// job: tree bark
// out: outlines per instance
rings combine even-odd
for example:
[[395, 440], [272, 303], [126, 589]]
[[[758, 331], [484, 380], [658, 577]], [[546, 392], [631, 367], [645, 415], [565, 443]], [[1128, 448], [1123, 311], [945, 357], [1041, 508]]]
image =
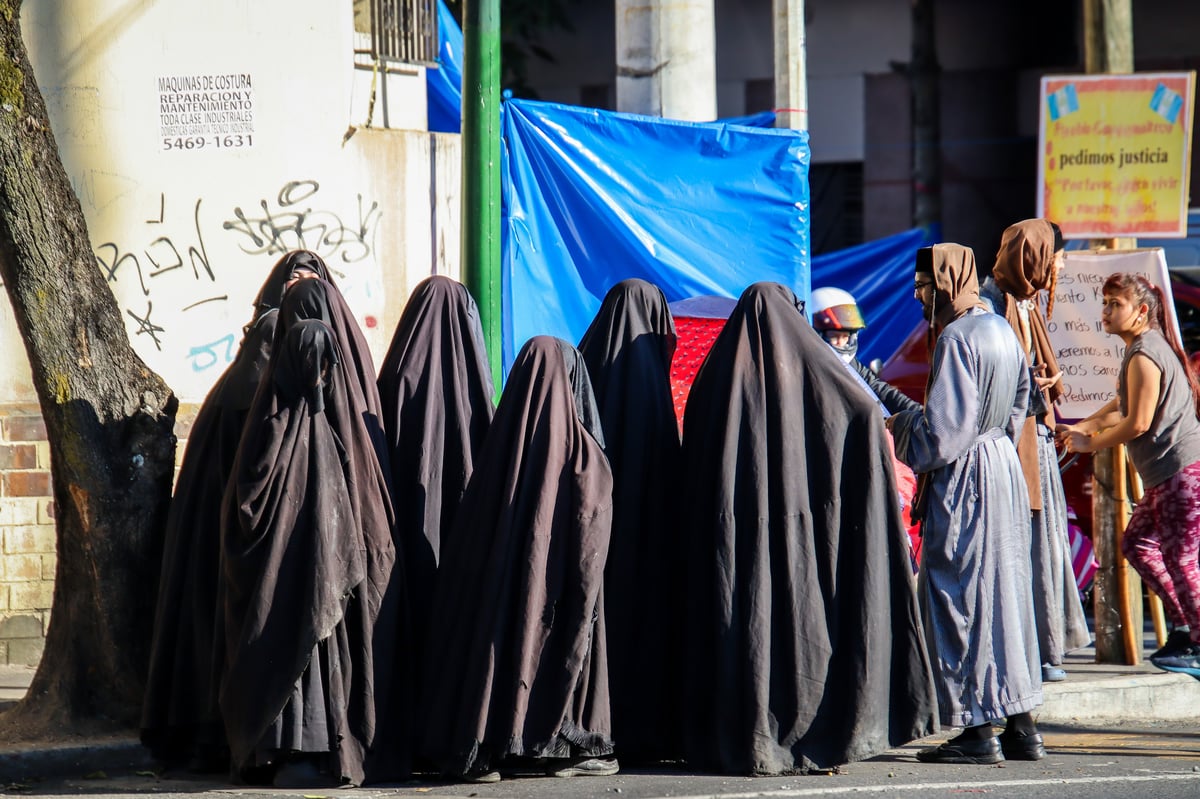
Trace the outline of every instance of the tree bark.
[[170, 497], [174, 460], [173, 424], [178, 401], [162, 379], [146, 367], [130, 345], [115, 298], [97, 268], [80, 205], [63, 166], [20, 33], [20, 0], [0, 0], [0, 269], [28, 355], [50, 445], [58, 553], [55, 589], [44, 654], [27, 697], [1, 719], [0, 736], [28, 738], [137, 727], [155, 605], [163, 526]]

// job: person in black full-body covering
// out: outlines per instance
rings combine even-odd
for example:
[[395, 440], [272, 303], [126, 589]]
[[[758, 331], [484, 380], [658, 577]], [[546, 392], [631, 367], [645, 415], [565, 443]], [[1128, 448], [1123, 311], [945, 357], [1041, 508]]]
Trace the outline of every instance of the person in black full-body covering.
[[829, 768], [876, 755], [936, 730], [936, 700], [882, 417], [833, 352], [807, 322], [793, 291], [775, 283], [758, 283], [746, 289], [698, 373], [685, 412], [682, 452], [684, 467], [681, 514], [685, 523], [689, 611], [686, 617], [686, 702], [682, 722], [686, 759], [693, 768], [736, 774], [773, 774]]
[[254, 302], [254, 314], [233, 362], [212, 386], [193, 422], [168, 516], [148, 676], [140, 726], [142, 742], [170, 766], [186, 763], [194, 771], [220, 771], [227, 767], [227, 753], [217, 700], [218, 663], [222, 657], [218, 596], [221, 498], [232, 468], [247, 413], [268, 361], [278, 319], [277, 311], [287, 285], [306, 275], [328, 279], [330, 273], [318, 255], [299, 249], [283, 255], [272, 268]]
[[283, 335], [297, 322], [309, 319], [322, 320], [331, 326], [342, 359], [338, 367], [344, 375], [345, 398], [327, 411], [336, 434], [348, 452], [350, 495], [367, 544], [368, 570], [366, 612], [371, 621], [371, 650], [375, 673], [363, 676], [376, 707], [378, 727], [364, 766], [365, 780], [372, 782], [402, 779], [410, 772], [412, 741], [412, 696], [415, 653], [408, 604], [403, 547], [397, 538], [389, 453], [383, 432], [382, 407], [373, 362], [365, 338], [341, 292], [331, 282], [310, 278], [290, 286], [280, 306], [279, 331]]
[[350, 456], [332, 422], [334, 408], [346, 402], [345, 375], [334, 334], [323, 321], [305, 320], [292, 324], [275, 347], [267, 374], [250, 412], [226, 502], [229, 518], [222, 535], [226, 653], [220, 700], [234, 767], [244, 778], [264, 768], [272, 769], [278, 787], [329, 786], [363, 782], [363, 758], [373, 739], [374, 707], [365, 675], [372, 674], [368, 547], [352, 496]]
[[572, 345], [544, 335], [528, 341], [516, 358], [455, 520], [452, 535], [443, 545], [424, 667], [422, 752], [442, 773], [471, 780], [499, 780], [497, 769], [514, 758], [532, 759], [553, 776], [616, 773], [616, 761], [603, 759], [612, 752], [603, 606], [600, 599], [612, 520], [612, 475], [602, 448], [602, 433], [584, 363]]
[[676, 342], [674, 323], [662, 291], [641, 279], [628, 279], [611, 288], [578, 347], [587, 365], [599, 408], [607, 453], [613, 473], [613, 530], [605, 576], [604, 606], [607, 628], [614, 743], [623, 762], [661, 760], [680, 756], [678, 733], [679, 703], [678, 676], [682, 668], [682, 642], [678, 630], [686, 612], [678, 521], [673, 513], [677, 497], [680, 439], [671, 393], [670, 368]]
[[397, 531], [404, 548], [415, 651], [422, 651], [442, 542], [449, 537], [453, 515], [462, 497], [493, 414], [493, 387], [478, 310], [464, 285], [443, 276], [432, 276], [417, 284], [404, 309], [379, 372], [378, 384], [397, 512]]

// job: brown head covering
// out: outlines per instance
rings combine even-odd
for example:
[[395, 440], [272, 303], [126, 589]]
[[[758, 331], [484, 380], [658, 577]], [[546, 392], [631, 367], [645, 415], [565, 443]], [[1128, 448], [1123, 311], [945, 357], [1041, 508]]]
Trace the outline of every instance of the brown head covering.
[[[974, 253], [970, 248], [954, 243], [938, 243], [929, 248], [932, 274], [937, 292], [934, 320], [939, 327], [944, 327], [972, 308], [983, 307], [980, 300]], [[918, 271], [922, 271], [923, 258], [918, 257]]]
[[[1013, 224], [1004, 231], [993, 269], [993, 279], [1006, 295], [1004, 314], [1019, 337], [1025, 343], [1016, 305], [1017, 301], [1031, 299], [1044, 289], [1052, 289], [1054, 277], [1055, 236], [1053, 226], [1046, 219], [1030, 219]], [[1044, 318], [1038, 306], [1034, 305], [1029, 314], [1029, 337], [1031, 341], [1033, 362], [1046, 365], [1045, 376], [1052, 377], [1058, 373], [1059, 369]], [[1057, 382], [1046, 393], [1046, 399], [1051, 405], [1061, 394], [1061, 385]]]

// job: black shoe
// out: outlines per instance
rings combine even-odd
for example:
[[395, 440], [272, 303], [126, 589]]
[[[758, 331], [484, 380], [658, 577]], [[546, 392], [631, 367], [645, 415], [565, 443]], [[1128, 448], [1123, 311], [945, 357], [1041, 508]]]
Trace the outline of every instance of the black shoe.
[[922, 762], [929, 763], [962, 764], [993, 764], [1005, 760], [1000, 742], [995, 736], [976, 741], [947, 742], [937, 747], [927, 748], [917, 753], [917, 759]]
[[1191, 648], [1192, 644], [1189, 631], [1175, 629], [1171, 631], [1163, 646], [1155, 652], [1149, 656], [1149, 660], [1154, 661], [1161, 658], [1168, 657], [1172, 657], [1180, 654], [1186, 650]]
[[1187, 674], [1200, 679], [1200, 644], [1194, 644], [1173, 655], [1160, 657], [1153, 661], [1153, 665], [1167, 671]]
[[1036, 732], [1027, 734], [1006, 730], [999, 735], [998, 739], [1005, 759], [1010, 760], [1036, 761], [1045, 757], [1046, 753], [1043, 736]]
[[301, 757], [284, 762], [278, 767], [272, 783], [274, 787], [279, 788], [299, 789], [304, 788], [337, 788], [341, 782], [329, 774], [321, 770], [311, 757]]

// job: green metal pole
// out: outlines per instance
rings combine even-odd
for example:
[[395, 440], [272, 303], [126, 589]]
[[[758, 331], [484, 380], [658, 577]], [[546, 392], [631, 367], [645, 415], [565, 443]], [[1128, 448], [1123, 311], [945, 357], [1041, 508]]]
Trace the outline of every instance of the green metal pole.
[[501, 369], [500, 172], [500, 0], [465, 0], [463, 19], [464, 52], [462, 90], [462, 233], [461, 260], [464, 283], [478, 304], [494, 386], [499, 394]]

